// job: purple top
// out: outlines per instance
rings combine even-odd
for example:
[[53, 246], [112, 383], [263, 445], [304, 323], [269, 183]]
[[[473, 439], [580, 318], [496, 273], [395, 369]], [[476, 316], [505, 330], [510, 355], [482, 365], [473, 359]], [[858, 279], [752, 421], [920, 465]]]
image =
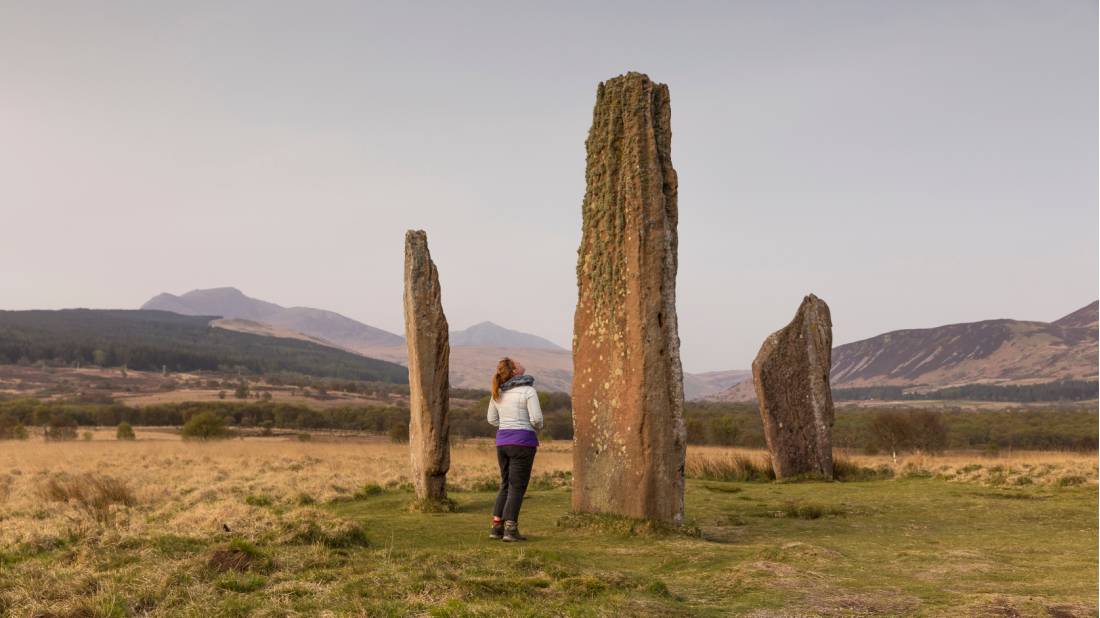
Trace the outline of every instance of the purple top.
[[537, 448], [539, 444], [537, 434], [533, 431], [522, 429], [498, 429], [496, 436], [496, 446], [502, 446], [511, 445], [531, 447]]

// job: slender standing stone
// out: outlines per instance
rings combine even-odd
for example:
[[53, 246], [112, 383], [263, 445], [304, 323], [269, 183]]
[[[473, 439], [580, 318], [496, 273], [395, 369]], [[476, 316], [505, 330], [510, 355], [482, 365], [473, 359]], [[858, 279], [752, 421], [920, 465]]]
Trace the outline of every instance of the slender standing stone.
[[824, 301], [811, 294], [804, 298], [794, 318], [789, 324], [766, 339], [752, 365], [754, 383], [773, 468], [778, 479], [808, 473], [833, 478], [831, 431], [834, 420], [834, 411], [830, 383], [832, 338], [830, 309]]
[[446, 476], [450, 464], [449, 441], [449, 329], [441, 304], [441, 291], [436, 267], [430, 256], [425, 231], [409, 230], [405, 239], [404, 310], [408, 356], [410, 399], [410, 416], [409, 439], [413, 480], [418, 500], [429, 502], [446, 501]]
[[574, 326], [573, 355], [574, 474], [572, 504], [574, 511], [612, 513], [672, 522], [682, 522], [684, 507], [685, 426], [683, 420], [683, 383], [675, 301], [677, 262], [677, 176], [670, 159], [670, 107], [668, 87], [638, 73], [627, 73], [599, 85], [592, 124], [587, 140], [586, 192], [583, 204], [583, 232], [577, 267], [579, 293]]

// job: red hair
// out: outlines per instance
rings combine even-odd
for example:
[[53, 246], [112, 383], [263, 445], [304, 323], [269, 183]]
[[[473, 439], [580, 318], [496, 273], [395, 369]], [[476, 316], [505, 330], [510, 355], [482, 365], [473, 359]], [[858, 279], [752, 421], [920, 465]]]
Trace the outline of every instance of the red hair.
[[515, 372], [515, 363], [510, 358], [506, 357], [499, 361], [496, 371], [491, 380], [491, 391], [493, 400], [499, 400], [500, 391], [500, 387], [514, 376]]

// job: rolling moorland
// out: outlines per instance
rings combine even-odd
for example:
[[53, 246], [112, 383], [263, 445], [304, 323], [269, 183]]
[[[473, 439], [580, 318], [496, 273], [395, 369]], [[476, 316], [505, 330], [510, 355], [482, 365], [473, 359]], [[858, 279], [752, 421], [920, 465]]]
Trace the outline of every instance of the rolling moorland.
[[454, 445], [449, 483], [458, 511], [441, 514], [411, 513], [406, 446], [385, 439], [316, 433], [306, 442], [300, 435], [181, 442], [177, 430], [138, 428], [134, 440], [116, 440], [114, 429], [91, 432], [85, 440], [7, 442], [0, 454], [0, 613], [31, 616], [317, 615], [430, 616], [628, 615], [633, 616], [1093, 616], [1097, 610], [1096, 454], [1018, 452], [1011, 455], [854, 455], [844, 460], [840, 482], [771, 482], [762, 452], [691, 446], [688, 456], [687, 525], [677, 530], [619, 518], [569, 516], [570, 444], [548, 441], [540, 450], [521, 522], [529, 541], [510, 545], [486, 539], [487, 515], [495, 488], [495, 455], [488, 441], [470, 440]]
[[[1091, 399], [1078, 394], [1098, 377], [1098, 304], [1094, 302], [1050, 323], [1001, 319], [923, 329], [900, 330], [836, 347], [833, 354], [833, 386], [839, 399], [917, 399], [919, 395], [938, 393], [930, 399], [984, 399], [1010, 401], [1016, 395], [1026, 400]], [[190, 291], [180, 296], [160, 294], [142, 306], [186, 313], [225, 316], [216, 326], [266, 334], [310, 338], [362, 354], [399, 363], [405, 362], [405, 348], [401, 337], [330, 312], [301, 308], [284, 309], [278, 305], [249, 297], [232, 287]], [[463, 331], [452, 331], [453, 385], [464, 388], [480, 388], [498, 358], [509, 354], [522, 357], [545, 389], [568, 392], [573, 370], [570, 352], [545, 339], [484, 322]], [[746, 401], [755, 398], [748, 370], [730, 370], [699, 374], [685, 373], [685, 392], [688, 399]], [[1062, 390], [1046, 388], [1039, 398], [1017, 389], [1000, 390], [995, 387], [1046, 384], [1071, 383]], [[980, 384], [986, 388], [958, 392], [950, 389]]]
[[1095, 616], [1097, 609], [1097, 413], [1095, 401], [986, 404], [860, 401], [838, 406], [834, 435], [838, 480], [776, 483], [767, 459], [759, 413], [753, 403], [690, 401], [684, 406], [689, 442], [686, 527], [666, 528], [626, 518], [569, 516], [572, 424], [568, 394], [540, 392], [548, 422], [522, 524], [531, 541], [517, 547], [485, 540], [485, 516], [497, 484], [484, 389], [451, 389], [452, 468], [448, 478], [457, 513], [413, 514], [407, 464], [408, 392], [402, 365], [366, 358], [323, 341], [255, 322], [260, 334], [210, 327], [211, 316], [183, 316], [162, 311], [76, 311], [0, 313], [0, 427], [0, 614], [41, 616], [304, 615], [490, 615], [787, 616], [918, 615]]
[[[1097, 307], [1096, 302], [1052, 323], [999, 320], [895, 332], [835, 348], [833, 392], [837, 401], [987, 401], [1012, 402], [1086, 401], [1096, 399]], [[375, 345], [367, 355], [311, 334], [238, 317], [217, 319], [214, 315], [179, 317], [160, 311], [66, 310], [58, 312], [44, 311], [0, 312], [0, 363], [46, 363], [52, 366], [96, 366], [178, 371], [217, 370], [260, 375], [274, 371], [287, 371], [322, 377], [404, 382], [405, 345]], [[484, 322], [463, 331], [452, 331], [452, 387], [480, 390], [498, 358], [507, 355], [522, 357], [545, 391], [568, 392], [572, 376], [572, 355], [546, 340]], [[733, 370], [684, 375], [686, 398], [722, 401], [751, 401], [755, 396], [748, 371]], [[220, 289], [218, 294], [202, 295], [211, 311], [223, 309], [254, 317], [277, 305], [249, 298], [232, 289]], [[345, 326], [351, 321], [335, 314], [311, 310]], [[357, 332], [373, 333], [376, 340], [383, 331], [364, 325]], [[332, 336], [334, 329], [313, 329]]]

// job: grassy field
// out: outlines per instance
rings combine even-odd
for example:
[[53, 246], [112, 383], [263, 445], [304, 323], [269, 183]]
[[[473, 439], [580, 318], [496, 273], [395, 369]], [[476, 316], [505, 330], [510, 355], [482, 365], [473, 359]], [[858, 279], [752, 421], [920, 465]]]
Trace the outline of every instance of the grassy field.
[[[209, 444], [181, 443], [172, 432], [139, 430], [136, 443], [116, 442], [103, 430], [90, 442], [0, 442], [0, 613], [13, 616], [242, 615], [485, 615], [675, 616], [680, 615], [826, 616], [899, 615], [1094, 616], [1097, 612], [1097, 471], [1095, 454], [1017, 453], [995, 458], [972, 455], [852, 458], [859, 466], [888, 469], [894, 478], [854, 482], [732, 482], [692, 479], [686, 492], [690, 526], [674, 532], [614, 518], [569, 517], [569, 443], [549, 443], [541, 450], [520, 524], [531, 541], [508, 545], [486, 539], [496, 458], [489, 442], [469, 441], [455, 448], [451, 478], [459, 513], [429, 515], [409, 512], [405, 446], [365, 437], [330, 441], [321, 433], [308, 442], [263, 437]], [[726, 460], [761, 459], [761, 453], [692, 447], [690, 470], [722, 470]]]

